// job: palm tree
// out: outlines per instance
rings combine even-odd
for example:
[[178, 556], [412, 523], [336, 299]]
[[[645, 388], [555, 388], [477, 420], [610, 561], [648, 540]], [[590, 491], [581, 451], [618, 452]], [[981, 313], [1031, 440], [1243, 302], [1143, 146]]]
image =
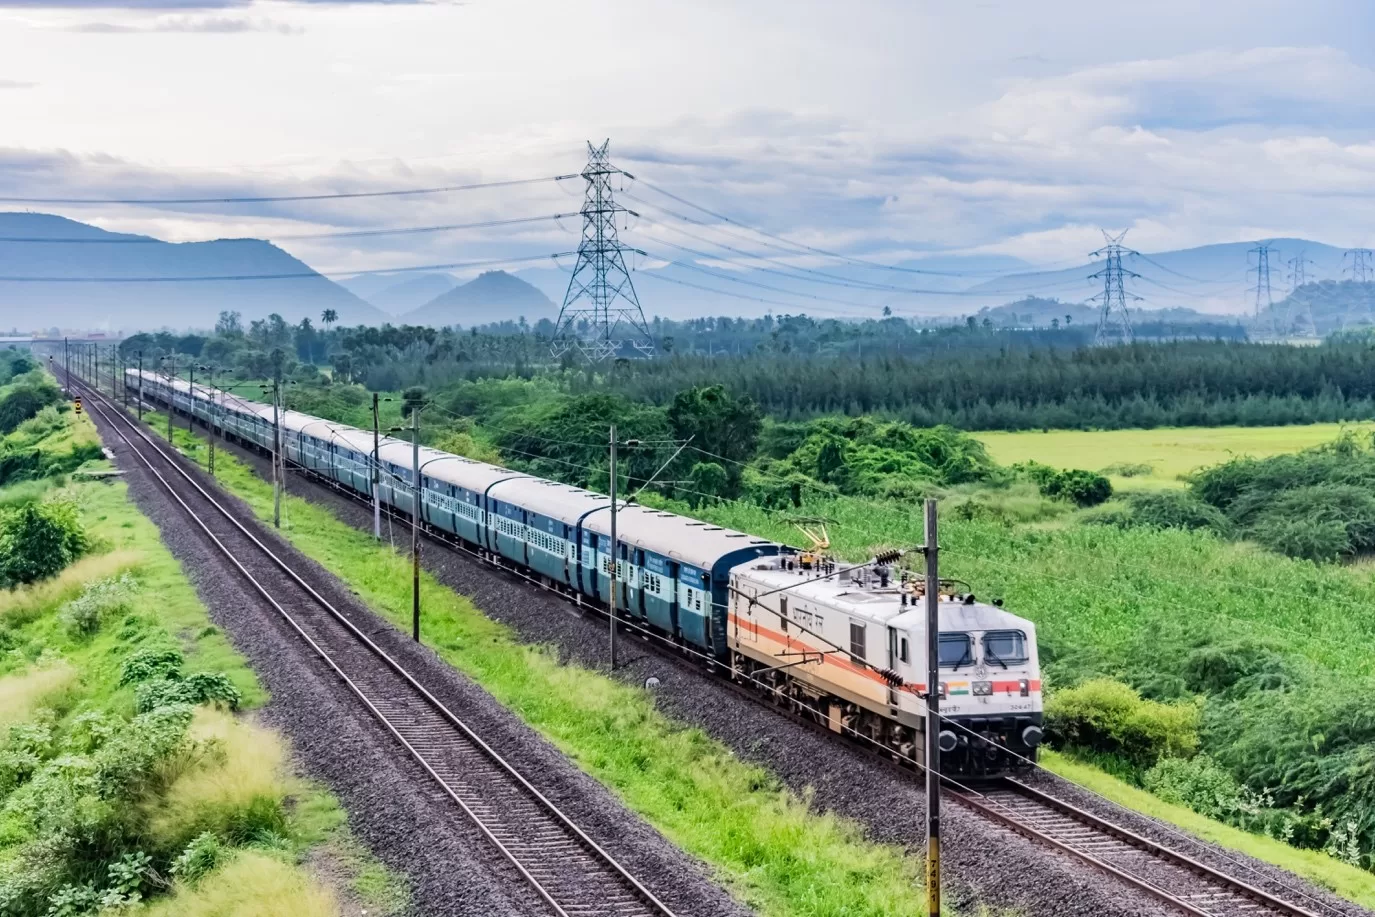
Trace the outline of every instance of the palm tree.
[[338, 320], [337, 311], [331, 308], [323, 310], [320, 318], [327, 328]]

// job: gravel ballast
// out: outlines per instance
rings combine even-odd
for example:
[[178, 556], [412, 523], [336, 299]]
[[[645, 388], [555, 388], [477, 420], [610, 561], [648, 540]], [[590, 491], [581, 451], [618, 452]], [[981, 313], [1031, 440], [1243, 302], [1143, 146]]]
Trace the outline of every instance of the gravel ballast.
[[[104, 420], [92, 412], [103, 438], [126, 476], [131, 497], [160, 530], [165, 543], [182, 564], [214, 620], [249, 661], [272, 696], [263, 718], [288, 735], [303, 773], [326, 784], [344, 804], [352, 831], [380, 860], [409, 880], [413, 913], [420, 915], [507, 915], [548, 913], [517, 872], [308, 646], [226, 560]], [[471, 681], [366, 608], [348, 588], [263, 525], [253, 525], [253, 532], [518, 770], [595, 841], [678, 914], [734, 916], [750, 913], [709, 879], [705, 867], [685, 855]], [[268, 560], [244, 557], [248, 571], [268, 584], [282, 573]], [[252, 519], [252, 512], [230, 496], [241, 520]], [[183, 460], [181, 464], [205, 486], [208, 478]]]
[[[662, 712], [678, 721], [700, 727], [732, 749], [740, 758], [765, 766], [795, 792], [810, 794], [816, 808], [856, 820], [873, 839], [920, 852], [926, 815], [921, 781], [887, 766], [842, 740], [820, 734], [749, 699], [691, 664], [651, 651], [638, 637], [622, 638], [616, 678], [639, 685], [652, 675], [660, 680], [655, 699]], [[1150, 915], [1175, 913], [1160, 902], [1070, 857], [1052, 852], [949, 801], [943, 808], [943, 858], [947, 905], [968, 912], [980, 904], [1036, 915]], [[422, 541], [422, 564], [446, 585], [470, 599], [483, 613], [510, 626], [524, 641], [556, 648], [564, 661], [606, 671], [608, 659], [605, 619], [580, 613], [572, 603], [517, 576], [495, 569], [439, 543]], [[294, 494], [322, 506], [359, 530], [372, 531], [372, 509], [328, 487], [293, 473], [288, 486]], [[240, 446], [229, 447], [265, 478], [270, 476], [270, 461]], [[408, 533], [394, 522], [396, 543], [405, 545]], [[388, 523], [383, 519], [383, 538], [388, 538]]]

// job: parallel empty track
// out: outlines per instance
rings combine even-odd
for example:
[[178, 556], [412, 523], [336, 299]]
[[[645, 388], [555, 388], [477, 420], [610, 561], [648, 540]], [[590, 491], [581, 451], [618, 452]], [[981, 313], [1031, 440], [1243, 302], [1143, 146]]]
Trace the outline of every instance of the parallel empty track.
[[73, 376], [68, 382], [87, 394], [88, 407], [106, 421], [199, 528], [276, 611], [299, 634], [518, 871], [547, 906], [560, 917], [603, 915], [610, 917], [674, 917], [671, 911], [550, 801], [258, 537], [251, 531], [259, 524], [215, 497], [184, 469], [163, 444], [149, 435], [106, 396]]
[[1051, 846], [1087, 862], [1187, 914], [1206, 917], [1317, 917], [1314, 911], [1307, 910], [1190, 857], [1014, 779], [1008, 778], [977, 791], [947, 789], [947, 793], [964, 805], [1026, 837]]

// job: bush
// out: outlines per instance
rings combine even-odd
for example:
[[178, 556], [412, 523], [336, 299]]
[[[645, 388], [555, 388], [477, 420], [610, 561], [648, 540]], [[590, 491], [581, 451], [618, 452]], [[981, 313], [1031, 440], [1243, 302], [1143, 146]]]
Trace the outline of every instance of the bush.
[[1066, 500], [1082, 507], [1096, 506], [1108, 500], [1113, 494], [1111, 483], [1105, 476], [1094, 472], [1075, 469], [1061, 471], [1034, 461], [1013, 465], [1012, 470], [1034, 482], [1045, 497]]
[[18, 584], [29, 583], [55, 575], [85, 551], [88, 539], [81, 527], [73, 504], [62, 502], [26, 505], [5, 515], [0, 521], [0, 585], [11, 587]]
[[86, 584], [81, 596], [65, 604], [59, 612], [59, 619], [71, 637], [90, 636], [100, 629], [101, 622], [111, 615], [127, 610], [127, 601], [138, 585], [132, 575], [127, 572], [117, 578], [109, 577]]
[[1133, 493], [1126, 498], [1131, 512], [1129, 521], [1134, 525], [1195, 530], [1210, 530], [1223, 535], [1230, 533], [1232, 526], [1227, 517], [1217, 508], [1206, 503], [1186, 491], [1168, 490], [1168, 491]]
[[1230, 774], [1205, 753], [1189, 759], [1177, 758], [1163, 758], [1143, 774], [1143, 785], [1166, 802], [1184, 806], [1203, 815], [1220, 820], [1227, 820], [1237, 809], [1242, 796], [1242, 788]]
[[1351, 552], [1352, 546], [1345, 527], [1335, 520], [1318, 520], [1307, 518], [1275, 518], [1251, 529], [1249, 533], [1254, 540], [1265, 548], [1287, 556], [1321, 563], [1335, 561], [1342, 556]]
[[1049, 696], [1045, 709], [1048, 738], [1064, 746], [1078, 747], [1121, 756], [1140, 768], [1149, 767], [1162, 757], [1193, 755], [1199, 747], [1199, 708], [1193, 704], [1169, 704], [1143, 699], [1136, 690], [1118, 681], [1104, 678], [1087, 681], [1078, 686], [1059, 690]]
[[1114, 475], [1127, 478], [1152, 475], [1155, 466], [1147, 463], [1118, 462], [1102, 468], [1099, 473], [1105, 475]]
[[210, 872], [221, 862], [224, 856], [224, 848], [214, 833], [206, 831], [202, 833], [192, 840], [181, 854], [173, 860], [170, 869], [171, 873], [177, 880], [193, 884]]
[[1284, 658], [1276, 649], [1246, 641], [1203, 645], [1191, 651], [1186, 658], [1181, 673], [1186, 689], [1197, 693], [1220, 694], [1232, 691], [1275, 690], [1285, 687], [1289, 681]]
[[224, 674], [196, 673], [184, 678], [177, 675], [152, 679], [139, 684], [136, 693], [136, 708], [141, 714], [163, 707], [177, 705], [221, 704], [231, 710], [237, 709], [241, 701], [241, 694]]
[[180, 651], [169, 646], [137, 651], [126, 658], [121, 667], [120, 685], [127, 685], [159, 678], [169, 677], [180, 672], [184, 660]]

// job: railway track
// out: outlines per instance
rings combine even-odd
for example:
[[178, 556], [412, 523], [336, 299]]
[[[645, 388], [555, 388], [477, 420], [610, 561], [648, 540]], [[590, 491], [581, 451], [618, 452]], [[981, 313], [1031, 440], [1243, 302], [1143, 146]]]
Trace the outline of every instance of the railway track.
[[[949, 784], [945, 790], [949, 799], [1009, 830], [1109, 874], [1179, 912], [1200, 917], [1326, 917], [1359, 913], [1354, 907], [1341, 909], [1317, 901], [1316, 910], [1306, 909], [1200, 861], [1010, 777], [974, 788]], [[426, 531], [427, 536], [478, 561], [546, 590], [557, 592], [524, 572], [480, 554], [441, 533]], [[731, 681], [722, 682], [736, 692], [834, 740], [835, 736], [804, 716], [792, 712]], [[910, 774], [913, 768], [896, 762], [881, 749], [848, 743], [882, 764]], [[362, 504], [372, 503], [307, 468], [299, 468], [301, 473]], [[651, 635], [645, 632], [646, 643], [674, 663], [687, 663], [680, 646], [656, 646]], [[384, 506], [382, 511], [409, 525], [409, 517]], [[1310, 897], [1300, 890], [1295, 897]]]
[[1319, 917], [1315, 912], [1296, 905], [1179, 852], [1129, 830], [1011, 777], [978, 789], [946, 788], [949, 797], [1012, 831], [1080, 859], [1184, 913], [1204, 917]]
[[675, 917], [671, 911], [525, 778], [255, 534], [256, 520], [243, 521], [180, 466], [180, 462], [105, 395], [73, 376], [68, 382], [87, 394], [87, 408], [101, 416], [213, 544], [340, 679], [514, 867], [551, 912], [561, 917]]

